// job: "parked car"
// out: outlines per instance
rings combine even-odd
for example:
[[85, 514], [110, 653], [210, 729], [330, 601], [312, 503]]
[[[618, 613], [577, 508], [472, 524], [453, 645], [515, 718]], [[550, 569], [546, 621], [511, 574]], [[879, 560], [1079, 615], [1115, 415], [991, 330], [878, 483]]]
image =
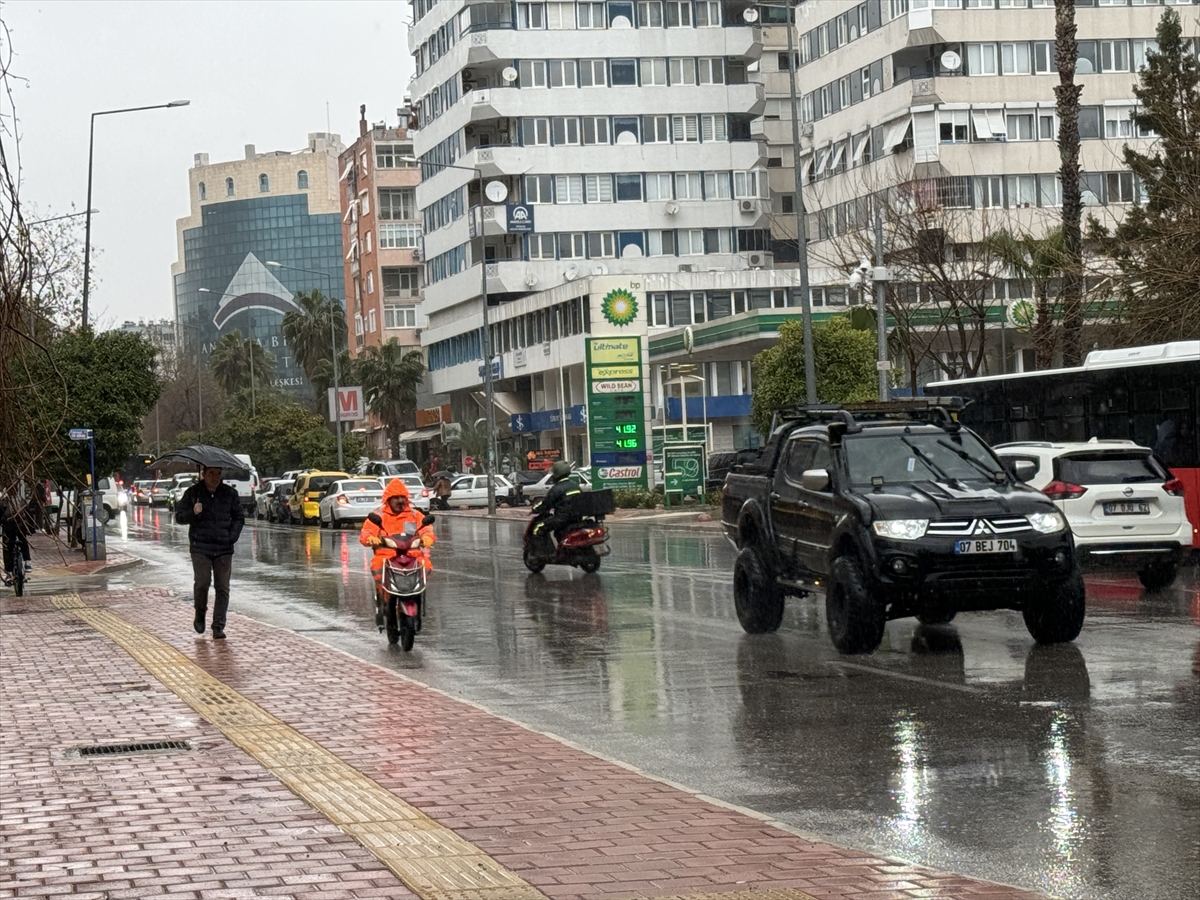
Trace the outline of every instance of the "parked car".
[[402, 460], [374, 460], [360, 464], [357, 469], [356, 474], [369, 476], [378, 478], [395, 475], [415, 475], [420, 479], [421, 473], [419, 466], [411, 460], [404, 459]]
[[1024, 461], [1035, 469], [1025, 483], [1045, 493], [1065, 515], [1073, 533], [1078, 556], [1090, 567], [1117, 568], [1135, 572], [1147, 590], [1156, 591], [1168, 587], [1175, 579], [1179, 563], [1192, 551], [1192, 529], [1185, 510], [1183, 484], [1170, 473], [1148, 448], [1129, 441], [1093, 439], [1087, 442], [1021, 442], [998, 445], [995, 452], [1005, 461]]
[[168, 509], [174, 510], [177, 502], [189, 488], [199, 480], [198, 475], [194, 473], [182, 473], [174, 476], [169, 490], [167, 496], [167, 505]]
[[944, 408], [909, 401], [844, 408], [793, 411], [772, 434], [760, 458], [728, 474], [723, 491], [722, 525], [738, 551], [733, 570], [734, 609], [745, 632], [773, 632], [782, 624], [785, 596], [823, 592], [829, 636], [840, 653], [869, 653], [880, 645], [887, 621], [912, 615], [925, 624], [948, 623], [959, 611], [1009, 609], [1021, 611], [1029, 634], [1040, 644], [1073, 641], [1081, 631], [1085, 613], [1085, 593], [1066, 517], [1047, 497], [1021, 481], [1033, 470], [1027, 461], [1008, 468], [979, 437], [952, 418]]
[[[541, 500], [546, 496], [552, 486], [548, 470], [535, 483], [522, 486], [522, 496], [531, 503]], [[583, 490], [591, 490], [590, 470], [581, 468], [572, 469], [571, 478], [578, 483]]]
[[[471, 507], [486, 507], [488, 503], [487, 476], [481, 475], [464, 475], [452, 481], [449, 505], [452, 509], [464, 506]], [[503, 476], [495, 475], [494, 480], [497, 503], [504, 503], [511, 506], [519, 505], [515, 486]]]
[[356, 523], [364, 521], [370, 513], [378, 508], [382, 502], [383, 486], [379, 479], [363, 477], [336, 481], [331, 484], [319, 502], [319, 527], [341, 528], [345, 523]]
[[335, 481], [351, 478], [348, 473], [335, 471], [309, 471], [297, 477], [288, 504], [288, 520], [293, 524], [309, 524], [319, 520], [319, 503], [322, 496]]
[[378, 478], [379, 482], [385, 487], [393, 478], [400, 478], [409, 490], [411, 504], [415, 508], [425, 512], [430, 512], [433, 496], [433, 491], [425, 486], [419, 475], [405, 474], [406, 475], [385, 476]]
[[153, 482], [147, 492], [149, 505], [153, 506], [162, 505], [167, 505], [170, 491], [173, 486], [173, 480], [169, 479], [160, 479]]
[[275, 481], [270, 492], [267, 496], [264, 513], [268, 522], [275, 523], [289, 522], [288, 504], [294, 485], [294, 481], [289, 479], [280, 479]]
[[281, 479], [277, 478], [272, 478], [268, 479], [262, 479], [259, 483], [254, 493], [254, 503], [253, 516], [257, 519], [263, 519], [267, 518], [267, 511], [269, 499], [273, 488]]
[[250, 455], [244, 454], [234, 454], [234, 456], [245, 464], [245, 468], [240, 470], [228, 469], [223, 472], [223, 481], [237, 491], [243, 507], [243, 511], [247, 514], [253, 514], [255, 509], [255, 493], [259, 480], [258, 474], [252, 463]]

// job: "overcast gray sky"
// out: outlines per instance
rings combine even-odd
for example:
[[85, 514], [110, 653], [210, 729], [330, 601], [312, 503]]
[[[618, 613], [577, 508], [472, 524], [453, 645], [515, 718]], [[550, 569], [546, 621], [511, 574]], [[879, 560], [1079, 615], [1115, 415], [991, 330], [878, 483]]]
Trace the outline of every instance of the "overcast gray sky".
[[367, 103], [367, 120], [393, 123], [413, 69], [404, 27], [411, 10], [405, 2], [80, 2], [73, 0], [9, 0], [0, 5], [0, 15], [11, 30], [14, 74], [28, 80], [13, 86], [21, 133], [22, 201], [36, 203], [40, 214], [85, 210], [89, 116], [94, 111], [190, 99], [192, 106], [102, 117], [96, 120], [93, 202], [92, 244], [101, 254], [93, 264], [92, 318], [97, 327], [111, 327], [126, 319], [173, 317], [170, 264], [176, 257], [175, 221], [188, 212], [187, 171], [196, 152], [209, 152], [211, 162], [242, 158], [247, 142], [262, 151], [304, 148], [308, 133], [326, 130], [326, 102], [332, 131], [348, 143], [357, 134], [359, 104]]

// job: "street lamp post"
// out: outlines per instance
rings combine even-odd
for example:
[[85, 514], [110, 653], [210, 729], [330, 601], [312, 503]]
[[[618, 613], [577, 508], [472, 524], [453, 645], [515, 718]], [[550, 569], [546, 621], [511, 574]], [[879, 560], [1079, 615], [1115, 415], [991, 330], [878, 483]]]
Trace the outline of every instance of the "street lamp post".
[[[480, 212], [478, 229], [480, 246], [479, 260], [481, 272], [482, 317], [485, 397], [487, 424], [487, 457], [485, 469], [487, 480], [488, 516], [494, 516], [496, 512], [495, 471], [497, 453], [496, 446], [495, 395], [492, 367], [493, 357], [492, 335], [490, 330], [487, 283], [487, 267], [485, 251], [484, 226], [482, 211], [485, 198], [484, 189], [484, 177], [481, 168], [429, 162], [421, 162], [414, 157], [404, 157], [402, 161], [418, 163], [441, 169], [454, 169], [473, 173], [479, 185]], [[567, 451], [564, 446], [564, 458]]]
[[[331, 345], [333, 361], [333, 406], [336, 441], [337, 460], [339, 470], [344, 470], [343, 457], [342, 434], [340, 408], [338, 407], [339, 377], [338, 349], [334, 325], [334, 317], [331, 312], [330, 319]], [[333, 288], [333, 278], [327, 273], [298, 266], [286, 265], [276, 261], [266, 261], [267, 266], [305, 272], [319, 276], [327, 279], [330, 296], [326, 299], [335, 300], [332, 296]]]
[[[250, 345], [249, 354], [250, 376], [250, 383], [252, 403], [252, 416], [256, 416], [256, 401], [253, 350], [255, 344], [253, 314], [249, 314], [249, 335]], [[235, 296], [225, 292], [219, 292], [213, 291], [207, 288], [199, 288], [198, 291], [208, 293], [219, 293], [223, 296]]]
[[100, 116], [140, 111], [188, 106], [191, 100], [175, 100], [164, 104], [127, 108], [115, 109], [93, 112], [90, 119], [87, 194], [85, 218], [85, 242], [84, 275], [82, 294], [82, 324], [85, 328], [88, 323], [88, 308], [90, 277], [90, 237], [92, 202], [94, 127], [96, 118]]

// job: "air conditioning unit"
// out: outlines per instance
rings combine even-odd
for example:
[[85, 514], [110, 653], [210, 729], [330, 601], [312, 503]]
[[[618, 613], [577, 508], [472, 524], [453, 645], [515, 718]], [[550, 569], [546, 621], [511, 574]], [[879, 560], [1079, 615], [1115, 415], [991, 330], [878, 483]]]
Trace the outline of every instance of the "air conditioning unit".
[[694, 268], [692, 264], [680, 264], [678, 268], [680, 272], [692, 272]]
[[411, 299], [414, 292], [410, 289], [400, 289], [397, 295], [399, 299]]
[[465, 126], [464, 131], [467, 136], [473, 136], [475, 133], [475, 126], [470, 124]]
[[472, 80], [474, 76], [474, 71], [470, 68], [464, 68], [462, 71], [462, 77], [465, 81]]
[[422, 260], [422, 252], [420, 246], [412, 248], [412, 255], [414, 260], [418, 262]]
[[812, 123], [803, 123], [800, 128], [800, 132], [802, 137], [812, 138], [814, 134], [814, 127]]
[[418, 328], [413, 328], [413, 337], [419, 341], [421, 338], [421, 331], [424, 329]]
[[749, 252], [744, 255], [748, 268], [755, 269], [769, 268], [773, 267], [773, 253], [762, 251]]
[[742, 199], [738, 201], [738, 207], [740, 212], [746, 214], [758, 212], [758, 205], [756, 201], [751, 199]]

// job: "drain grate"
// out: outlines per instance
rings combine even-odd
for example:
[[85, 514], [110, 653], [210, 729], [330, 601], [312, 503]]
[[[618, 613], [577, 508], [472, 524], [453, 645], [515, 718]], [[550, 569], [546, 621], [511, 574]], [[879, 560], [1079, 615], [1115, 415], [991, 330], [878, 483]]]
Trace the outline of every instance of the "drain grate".
[[74, 748], [67, 753], [83, 757], [96, 757], [142, 753], [170, 750], [191, 750], [191, 745], [186, 741], [157, 741], [150, 742], [83, 746]]

